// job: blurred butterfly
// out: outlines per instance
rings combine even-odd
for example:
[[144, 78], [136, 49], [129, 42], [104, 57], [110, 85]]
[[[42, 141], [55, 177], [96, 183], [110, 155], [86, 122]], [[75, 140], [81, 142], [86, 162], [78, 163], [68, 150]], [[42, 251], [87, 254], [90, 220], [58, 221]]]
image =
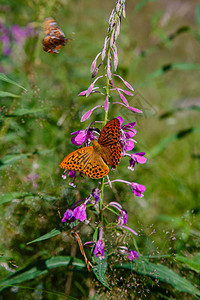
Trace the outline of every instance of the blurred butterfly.
[[61, 29], [59, 29], [57, 24], [55, 20], [53, 18], [49, 17], [50, 18], [45, 19], [44, 24], [44, 31], [46, 35], [43, 40], [43, 50], [49, 53], [58, 53], [61, 47], [66, 45], [65, 44], [70, 40], [68, 39], [66, 39], [64, 34]]
[[119, 142], [120, 138], [120, 122], [118, 118], [114, 118], [105, 125], [100, 134], [98, 141], [94, 140], [92, 142], [93, 146], [84, 147], [77, 150], [71, 153], [61, 162], [60, 167], [66, 170], [74, 170], [83, 173], [88, 177], [96, 179], [101, 178], [108, 174], [109, 170], [108, 164], [111, 168], [115, 168], [119, 163], [121, 158], [121, 154], [122, 150]]

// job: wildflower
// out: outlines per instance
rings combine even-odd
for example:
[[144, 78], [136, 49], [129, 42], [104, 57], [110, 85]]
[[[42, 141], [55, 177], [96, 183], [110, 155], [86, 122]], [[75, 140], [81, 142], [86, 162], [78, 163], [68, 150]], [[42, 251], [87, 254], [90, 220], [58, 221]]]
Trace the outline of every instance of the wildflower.
[[144, 157], [143, 157], [145, 154], [145, 152], [138, 152], [140, 153], [135, 153], [131, 154], [130, 158], [131, 156], [131, 158], [129, 162], [130, 163], [130, 167], [127, 168], [130, 169], [132, 172], [134, 169], [135, 163], [137, 163], [138, 165], [138, 163], [142, 164], [146, 163], [147, 159]]
[[98, 202], [100, 198], [100, 190], [98, 188], [95, 188], [94, 190], [93, 188], [92, 195], [95, 199], [97, 203]]
[[98, 256], [100, 260], [104, 258], [103, 253], [104, 255], [104, 247], [103, 242], [102, 240], [98, 240], [95, 245], [95, 248], [93, 254], [97, 256], [96, 257]]
[[74, 213], [73, 213], [72, 209], [68, 209], [64, 214], [62, 219], [61, 222], [71, 222], [75, 221]]
[[75, 135], [71, 138], [71, 141], [74, 145], [79, 146], [83, 144], [83, 143], [88, 144], [92, 139], [93, 141], [94, 137], [92, 133], [92, 132], [87, 129], [85, 130], [79, 130], [72, 133], [71, 134], [71, 135]]
[[131, 250], [129, 250], [129, 254], [128, 259], [132, 261], [136, 259], [138, 259], [139, 256], [137, 251]]
[[87, 217], [86, 212], [86, 206], [85, 204], [81, 204], [81, 205], [75, 208], [73, 212], [74, 214], [75, 219], [76, 219], [82, 222], [82, 221], [86, 220]]
[[[132, 122], [134, 123], [129, 123], [125, 125], [121, 126], [121, 131], [120, 144], [123, 150], [130, 151], [135, 147], [134, 142], [136, 142], [132, 137], [137, 133], [135, 129], [132, 128], [135, 126], [136, 122]], [[123, 119], [120, 117], [118, 117], [120, 121], [120, 125], [121, 124], [123, 123]], [[124, 155], [127, 153], [123, 152], [123, 156]], [[124, 131], [126, 130], [130, 130], [128, 132]]]
[[[111, 183], [116, 182], [121, 182], [126, 184], [130, 186], [132, 191], [134, 194], [135, 195], [139, 197], [143, 197], [143, 194], [142, 194], [146, 189], [147, 188], [143, 185], [133, 182], [126, 181], [121, 179], [116, 179], [110, 182], [113, 182]], [[107, 182], [104, 184], [108, 184]]]
[[143, 194], [142, 194], [146, 189], [146, 187], [140, 184], [133, 182], [131, 182], [131, 189], [134, 194], [139, 197], [143, 197]]
[[98, 105], [96, 106], [84, 114], [81, 119], [81, 122], [83, 122], [89, 118], [92, 113], [96, 108], [101, 107], [101, 105]]
[[126, 210], [122, 209], [119, 216], [118, 217], [118, 225], [120, 226], [126, 224], [127, 224], [128, 220], [128, 212], [127, 214]]
[[99, 52], [92, 63], [90, 70], [91, 73], [93, 73], [96, 67], [96, 63], [99, 56], [100, 56], [101, 52]]
[[86, 220], [87, 217], [86, 212], [86, 205], [84, 204], [79, 205], [81, 206], [77, 206], [74, 210], [70, 209], [69, 209], [65, 212], [63, 217], [61, 221], [62, 222], [70, 222], [70, 223], [76, 220], [82, 221], [81, 222]]

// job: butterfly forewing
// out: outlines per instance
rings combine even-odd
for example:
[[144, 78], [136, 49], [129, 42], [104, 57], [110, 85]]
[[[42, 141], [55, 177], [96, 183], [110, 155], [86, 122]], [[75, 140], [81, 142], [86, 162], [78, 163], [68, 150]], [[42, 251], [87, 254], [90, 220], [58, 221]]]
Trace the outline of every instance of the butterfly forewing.
[[106, 175], [108, 174], [109, 170], [108, 166], [106, 164], [103, 160], [98, 154], [94, 152], [94, 148], [91, 146], [87, 147], [84, 147], [77, 150], [73, 152], [66, 157], [65, 157], [63, 161], [61, 162], [60, 167], [66, 170], [71, 170], [78, 171], [83, 173], [87, 176], [94, 179], [101, 178]]
[[67, 170], [73, 170], [81, 172], [83, 172], [85, 166], [90, 160], [93, 155], [94, 151], [93, 147], [91, 146], [87, 147], [84, 147], [77, 150], [71, 153], [66, 157], [65, 157], [63, 161], [61, 162], [60, 167]]
[[99, 137], [98, 142], [101, 145], [105, 145], [103, 146], [114, 144], [118, 142], [119, 142], [120, 136], [120, 123], [119, 119], [115, 118], [115, 119], [110, 120], [104, 127], [101, 132]]
[[108, 174], [109, 170], [108, 164], [113, 168], [114, 168], [118, 165], [121, 157], [121, 147], [119, 142], [120, 136], [120, 121], [116, 118], [107, 123], [102, 130], [100, 134], [98, 142], [94, 140], [93, 142], [93, 146], [84, 147], [79, 149], [75, 151], [70, 154], [61, 162], [60, 167], [66, 170], [71, 170], [78, 171], [85, 174], [88, 177], [96, 179], [101, 178]]

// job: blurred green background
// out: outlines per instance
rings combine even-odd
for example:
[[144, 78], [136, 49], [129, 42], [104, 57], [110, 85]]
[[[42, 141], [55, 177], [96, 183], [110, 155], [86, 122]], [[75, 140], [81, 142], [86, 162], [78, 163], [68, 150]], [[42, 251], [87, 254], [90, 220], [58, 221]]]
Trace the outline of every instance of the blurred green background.
[[[109, 15], [114, 7], [116, 1], [85, 0], [33, 1], [19, 0], [1, 1], [0, 8], [0, 22], [8, 29], [10, 42], [10, 54], [3, 54], [3, 46], [1, 42], [0, 72], [24, 87], [26, 91], [10, 83], [0, 80], [0, 91], [12, 93], [21, 97], [11, 97], [1, 94], [0, 130], [0, 170], [1, 192], [0, 229], [1, 279], [34, 262], [52, 257], [68, 255], [83, 259], [79, 249], [72, 237], [66, 233], [45, 241], [27, 245], [27, 243], [50, 231], [58, 225], [64, 212], [77, 200], [87, 197], [97, 182], [87, 178], [82, 179], [75, 190], [62, 180], [59, 165], [64, 156], [76, 149], [71, 142], [70, 132], [86, 128], [91, 121], [103, 119], [103, 109], [96, 110], [85, 123], [80, 123], [80, 118], [87, 110], [104, 101], [103, 96], [77, 97], [78, 93], [88, 88], [91, 82], [90, 66], [97, 53], [101, 51], [107, 31]], [[129, 226], [141, 233], [136, 239], [141, 255], [148, 256], [180, 254], [189, 257], [198, 254], [200, 246], [200, 209], [200, 170], [199, 166], [200, 152], [199, 125], [200, 93], [199, 77], [200, 73], [200, 8], [196, 0], [184, 1], [131, 1], [126, 2], [127, 19], [122, 19], [121, 32], [117, 44], [118, 48], [119, 62], [117, 73], [135, 87], [134, 97], [128, 99], [130, 104], [144, 111], [143, 116], [139, 116], [115, 106], [111, 107], [109, 118], [121, 115], [124, 119], [124, 123], [136, 121], [136, 152], [144, 151], [148, 159], [146, 164], [136, 166], [134, 172], [128, 171], [128, 160], [123, 158], [115, 173], [111, 173], [111, 179], [119, 178], [140, 183], [147, 187], [143, 198], [134, 197], [128, 187], [116, 184], [113, 190], [105, 189], [105, 201], [119, 201], [129, 213]], [[105, 292], [100, 284], [95, 287], [86, 271], [71, 273], [62, 267], [54, 269], [31, 281], [24, 282], [15, 290], [9, 287], [3, 291], [0, 299], [64, 299], [64, 294], [79, 299], [90, 299], [95, 292], [109, 299], [120, 299], [118, 293], [124, 296], [128, 283], [133, 289], [132, 299], [162, 299], [163, 295], [178, 299], [189, 299], [188, 295], [171, 290], [169, 286], [160, 287], [141, 276], [135, 276], [131, 282], [129, 274], [124, 283], [115, 284], [111, 294]], [[50, 16], [54, 18], [67, 37], [72, 39], [56, 56], [43, 51], [41, 42], [44, 36], [42, 25], [45, 18]], [[182, 264], [163, 258], [158, 260], [184, 277], [192, 281], [194, 285], [199, 285], [198, 272], [185, 268]], [[17, 44], [10, 30], [15, 23], [24, 28], [29, 24], [33, 31], [32, 35]], [[88, 240], [88, 232], [84, 228], [81, 233], [84, 242]], [[118, 86], [124, 87], [119, 80]]]

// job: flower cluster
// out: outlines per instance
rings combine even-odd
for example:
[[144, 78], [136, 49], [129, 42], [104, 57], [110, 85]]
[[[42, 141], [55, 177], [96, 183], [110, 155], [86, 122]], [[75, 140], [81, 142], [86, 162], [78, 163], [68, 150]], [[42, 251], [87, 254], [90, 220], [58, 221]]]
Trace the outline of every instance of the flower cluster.
[[[107, 122], [110, 106], [113, 104], [121, 105], [134, 113], [143, 113], [137, 108], [130, 106], [127, 98], [133, 95], [134, 90], [131, 84], [116, 73], [118, 62], [118, 55], [116, 42], [120, 32], [121, 20], [121, 16], [125, 17], [125, 0], [117, 0], [116, 5], [111, 14], [109, 21], [108, 32], [103, 45], [102, 51], [97, 54], [91, 65], [90, 70], [92, 74], [93, 81], [86, 90], [80, 92], [79, 96], [89, 97], [98, 93], [104, 97], [104, 102], [93, 107], [82, 115], [81, 122], [87, 121], [96, 109], [103, 109], [105, 113], [104, 124]], [[93, 218], [88, 217], [90, 211], [94, 216], [96, 220], [95, 225], [91, 224], [91, 227], [95, 227], [96, 231], [92, 241], [88, 241], [84, 245], [93, 244], [92, 254], [101, 260], [105, 258], [105, 243], [106, 227], [110, 226], [114, 231], [121, 232], [127, 231], [137, 237], [137, 232], [128, 226], [128, 214], [121, 204], [115, 201], [111, 201], [107, 205], [103, 203], [104, 186], [108, 185], [112, 188], [113, 183], [118, 182], [129, 186], [132, 193], [138, 197], [142, 197], [146, 187], [136, 182], [119, 179], [110, 180], [108, 174], [106, 183], [103, 177], [96, 187], [92, 191], [87, 199], [82, 199], [71, 208], [66, 211], [61, 222], [71, 223], [75, 221], [83, 222], [86, 224], [92, 223]], [[123, 118], [118, 116], [120, 127], [120, 138], [119, 143], [121, 147], [121, 156], [129, 159], [128, 170], [133, 171], [136, 164], [142, 164], [146, 163], [145, 152], [139, 152], [133, 153], [136, 141], [135, 138], [137, 131], [135, 130], [136, 122], [131, 122], [127, 124], [123, 124]], [[79, 130], [72, 133], [71, 143], [79, 147], [88, 147], [93, 141], [93, 145], [99, 145], [93, 140], [98, 140], [99, 133], [99, 129], [95, 128], [93, 122], [85, 129]], [[137, 251], [127, 248], [123, 248], [122, 254], [126, 256], [130, 261], [137, 259], [139, 255]], [[108, 210], [118, 216], [112, 225], [106, 224], [104, 212]], [[71, 184], [75, 187], [75, 180], [77, 173], [72, 169], [64, 172], [63, 178], [66, 179], [67, 175], [74, 180]], [[96, 78], [101, 66], [104, 66], [105, 73]], [[111, 94], [115, 93], [119, 100], [115, 102], [111, 100]], [[106, 80], [106, 85], [101, 85], [97, 86], [97, 82], [99, 83]], [[123, 88], [117, 86], [116, 82], [120, 82], [123, 86]]]
[[26, 38], [33, 35], [34, 33], [33, 28], [32, 28], [28, 25], [25, 27], [20, 27], [19, 25], [15, 24], [10, 28], [8, 28], [3, 24], [1, 22], [0, 27], [0, 39], [3, 45], [2, 50], [2, 54], [6, 56], [10, 55], [12, 47], [12, 43], [19, 44], [23, 42]]
[[[99, 202], [100, 196], [100, 191], [98, 187], [96, 187], [89, 196], [88, 198], [79, 201], [72, 206], [76, 208], [70, 208], [65, 212], [61, 221], [62, 223], [66, 223], [70, 224], [76, 221], [77, 220], [81, 222], [85, 221], [88, 225], [90, 222], [89, 218], [87, 221], [87, 215], [86, 211], [87, 205], [93, 205], [94, 209], [99, 213], [98, 208], [96, 204]], [[133, 234], [136, 235], [138, 233], [131, 228], [125, 225], [123, 225], [128, 223], [128, 214], [126, 210], [122, 208], [122, 206], [117, 202], [111, 202], [102, 209], [104, 210], [109, 209], [109, 207], [114, 207], [115, 211], [119, 211], [116, 223], [115, 224], [115, 228], [119, 228], [127, 230]], [[92, 241], [86, 242], [85, 245], [91, 244], [95, 244], [93, 252], [93, 254], [97, 256], [101, 259], [103, 259], [104, 250], [103, 235], [103, 226], [100, 226], [100, 233], [99, 238], [96, 243]], [[134, 253], [135, 255], [135, 260], [138, 256], [138, 253], [136, 256], [137, 251], [135, 251], [125, 253], [128, 254], [131, 261], [133, 256], [132, 252]], [[73, 229], [74, 228], [76, 228], [77, 224], [74, 223]], [[84, 201], [81, 205], [76, 205], [83, 201]]]

